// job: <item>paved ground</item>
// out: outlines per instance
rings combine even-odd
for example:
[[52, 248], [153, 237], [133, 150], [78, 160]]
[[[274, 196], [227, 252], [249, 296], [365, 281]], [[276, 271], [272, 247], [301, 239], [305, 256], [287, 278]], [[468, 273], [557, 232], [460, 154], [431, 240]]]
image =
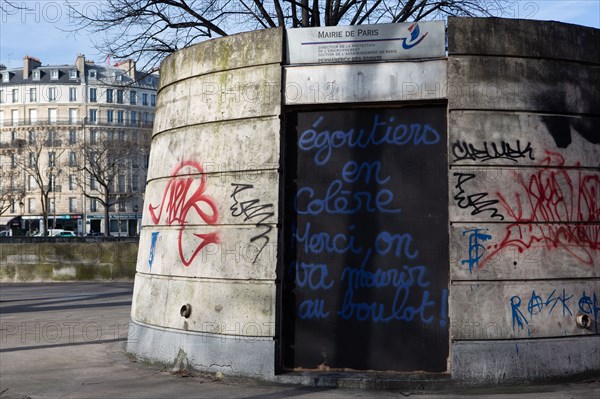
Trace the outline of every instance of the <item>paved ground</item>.
[[215, 398], [275, 399], [280, 398], [399, 398], [410, 396], [425, 398], [541, 398], [600, 398], [600, 376], [581, 382], [539, 386], [520, 386], [498, 389], [393, 392], [389, 391], [361, 391], [311, 388], [285, 385], [264, 384], [254, 381], [227, 378], [218, 381], [214, 375], [195, 373], [188, 375], [172, 372], [164, 367], [137, 362], [126, 354], [124, 350], [127, 333], [132, 291], [132, 285], [120, 283], [56, 283], [52, 284], [22, 284], [16, 285], [0, 284], [0, 399], [51, 398]]

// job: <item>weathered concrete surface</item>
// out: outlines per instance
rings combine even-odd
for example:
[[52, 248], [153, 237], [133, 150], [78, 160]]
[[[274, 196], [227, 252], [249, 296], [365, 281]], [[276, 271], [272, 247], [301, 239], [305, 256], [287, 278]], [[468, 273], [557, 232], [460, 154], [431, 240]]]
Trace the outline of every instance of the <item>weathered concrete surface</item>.
[[[453, 379], [467, 383], [481, 382], [499, 384], [547, 378], [600, 369], [597, 299], [600, 288], [600, 225], [598, 219], [598, 205], [600, 201], [600, 137], [598, 128], [600, 111], [600, 30], [550, 22], [490, 19], [451, 19], [448, 28], [449, 171], [451, 280], [449, 303], [452, 344], [451, 370]], [[577, 313], [585, 313], [593, 319], [593, 326], [586, 330], [575, 326]]]
[[560, 59], [600, 64], [600, 31], [581, 26], [554, 22], [493, 18], [461, 18], [449, 17], [448, 22], [448, 53], [451, 57], [456, 54], [513, 56], [519, 57]]
[[[270, 169], [277, 169], [279, 165], [279, 129], [281, 122], [278, 116], [253, 119], [252, 124], [244, 120], [240, 121], [230, 121], [185, 127], [160, 133], [153, 140], [155, 144], [150, 155], [150, 166], [155, 168], [148, 171], [148, 179], [152, 180], [158, 176], [164, 176], [165, 171], [174, 171], [180, 163], [189, 160], [197, 160], [205, 173], [213, 173], [227, 171], [236, 171]], [[179, 139], [181, 136], [188, 137], [195, 137], [202, 145], [197, 146], [191, 145], [188, 141]], [[218, 159], [213, 159], [212, 154], [219, 154]], [[207, 153], [207, 149], [211, 149], [215, 153]]]
[[177, 51], [165, 59], [161, 67], [161, 75], [160, 86], [165, 87], [174, 82], [201, 75], [217, 72], [260, 65], [281, 63], [283, 58], [283, 29], [257, 30], [251, 33], [252, 46], [248, 46], [248, 40], [249, 34], [237, 34], [209, 41]]
[[456, 54], [448, 59], [448, 100], [450, 109], [476, 109], [487, 110], [491, 109], [515, 111], [522, 110], [563, 114], [581, 114], [600, 115], [600, 87], [596, 84], [600, 79], [600, 67], [555, 60], [485, 56], [469, 56]]
[[491, 340], [479, 341], [454, 342], [452, 354], [453, 374], [453, 379], [469, 384], [500, 384], [504, 385], [534, 381], [550, 380], [575, 374], [587, 372], [596, 373], [600, 366], [600, 341], [596, 335], [585, 337], [496, 341]]
[[24, 238], [20, 239], [16, 238], [4, 238], [0, 245], [0, 282], [36, 282], [59, 281], [132, 281], [135, 275], [136, 256], [138, 249], [137, 239], [123, 241], [101, 240], [85, 241], [85, 239], [46, 239]]
[[[452, 280], [526, 280], [587, 278], [600, 277], [600, 258], [591, 243], [587, 248], [574, 246], [575, 237], [594, 237], [600, 230], [597, 225], [530, 224], [490, 223], [455, 223], [450, 226], [450, 239], [453, 244], [450, 249], [450, 274]], [[472, 254], [472, 233], [479, 228], [479, 234], [490, 236], [487, 240], [481, 241], [479, 249], [481, 257], [475, 262], [468, 262]], [[587, 262], [580, 262], [583, 258]]]
[[[271, 282], [178, 278], [166, 276], [159, 276], [137, 273], [132, 306], [132, 319], [148, 325], [189, 331], [213, 333], [228, 336], [250, 336], [273, 337], [275, 333], [275, 284]], [[180, 310], [184, 304], [191, 304], [192, 311], [188, 319], [181, 316]]]
[[[135, 355], [154, 360], [171, 361], [183, 350], [195, 367], [213, 371], [216, 364], [234, 364], [231, 373], [250, 375], [274, 375], [277, 248], [278, 244], [280, 132], [283, 30], [267, 30], [242, 34], [198, 44], [169, 57], [162, 66], [143, 217], [132, 313], [133, 324], [143, 326], [148, 342], [130, 342], [129, 349]], [[230, 342], [237, 342], [235, 337], [242, 339], [261, 337], [261, 343], [248, 346], [246, 352]], [[189, 319], [180, 316], [180, 308], [187, 303], [193, 307]]]
[[451, 165], [479, 165], [483, 167], [495, 165], [516, 166], [533, 166], [538, 164], [547, 156], [547, 152], [559, 150], [564, 162], [563, 166], [600, 167], [600, 146], [592, 144], [600, 142], [600, 118], [587, 116], [542, 115], [527, 113], [453, 110], [449, 116], [449, 132], [451, 139], [449, 146], [449, 161]]
[[446, 60], [432, 60], [419, 62], [401, 62], [369, 64], [298, 66], [285, 67], [285, 101], [287, 105], [372, 102], [385, 101], [400, 101], [433, 100], [445, 98], [447, 86], [446, 75]]
[[[452, 324], [451, 340], [475, 340], [524, 338], [528, 339], [588, 335], [597, 335], [600, 331], [599, 321], [594, 310], [594, 298], [600, 294], [600, 280], [554, 280], [537, 282], [525, 281], [514, 282], [500, 281], [479, 281], [454, 283], [452, 287], [453, 297], [449, 313]], [[577, 326], [576, 319], [577, 314], [587, 314], [593, 323], [588, 329]]]

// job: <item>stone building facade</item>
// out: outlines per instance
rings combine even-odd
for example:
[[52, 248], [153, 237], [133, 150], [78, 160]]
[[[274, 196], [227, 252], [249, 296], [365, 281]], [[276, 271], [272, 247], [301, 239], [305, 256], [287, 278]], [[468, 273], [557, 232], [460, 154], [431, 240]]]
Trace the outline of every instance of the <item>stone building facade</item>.
[[[48, 228], [64, 228], [82, 234], [96, 233], [117, 236], [138, 235], [146, 176], [149, 141], [153, 124], [158, 75], [137, 71], [133, 61], [127, 60], [113, 66], [97, 64], [79, 55], [72, 65], [42, 65], [41, 60], [28, 56], [24, 57], [22, 68], [0, 68], [0, 164], [2, 168], [2, 199], [4, 212], [0, 217], [2, 224], [19, 217], [16, 224], [29, 235], [42, 229], [42, 206], [48, 210]], [[116, 203], [109, 208], [110, 225], [108, 233], [103, 222], [104, 208], [98, 200], [85, 195], [100, 196], [90, 172], [83, 170], [95, 141], [108, 138], [128, 144], [136, 143], [138, 150], [129, 152], [127, 161], [117, 168], [111, 187], [110, 201]], [[49, 191], [46, 203], [42, 204], [40, 185]]]

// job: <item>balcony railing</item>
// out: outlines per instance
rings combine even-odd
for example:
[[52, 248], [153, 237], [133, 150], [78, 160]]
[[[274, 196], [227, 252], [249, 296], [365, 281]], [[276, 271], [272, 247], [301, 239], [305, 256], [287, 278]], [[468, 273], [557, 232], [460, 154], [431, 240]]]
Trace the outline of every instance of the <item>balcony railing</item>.
[[[69, 119], [43, 120], [39, 120], [32, 121], [29, 119], [20, 119], [13, 121], [4, 121], [0, 126], [4, 128], [30, 126], [68, 126], [81, 127], [85, 124], [81, 120]], [[152, 128], [153, 122], [135, 121], [136, 122], [126, 121], [119, 121], [115, 120], [111, 121], [103, 118], [95, 121], [86, 120], [85, 126], [95, 126], [118, 127], [129, 127], [148, 128]]]

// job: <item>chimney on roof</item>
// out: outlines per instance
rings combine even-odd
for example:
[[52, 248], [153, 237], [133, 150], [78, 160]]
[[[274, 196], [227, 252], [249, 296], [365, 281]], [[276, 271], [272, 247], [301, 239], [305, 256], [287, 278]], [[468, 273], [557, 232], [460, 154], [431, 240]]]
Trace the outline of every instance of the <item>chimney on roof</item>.
[[31, 74], [32, 70], [41, 66], [42, 64], [40, 60], [38, 59], [27, 55], [23, 58], [24, 62], [23, 77], [23, 79], [28, 79]]
[[75, 64], [78, 71], [79, 77], [83, 80], [85, 76], [85, 56], [82, 54], [78, 54]]
[[118, 63], [116, 66], [121, 69], [125, 71], [125, 73], [133, 80], [137, 79], [136, 78], [136, 64], [134, 60], [128, 59]]

